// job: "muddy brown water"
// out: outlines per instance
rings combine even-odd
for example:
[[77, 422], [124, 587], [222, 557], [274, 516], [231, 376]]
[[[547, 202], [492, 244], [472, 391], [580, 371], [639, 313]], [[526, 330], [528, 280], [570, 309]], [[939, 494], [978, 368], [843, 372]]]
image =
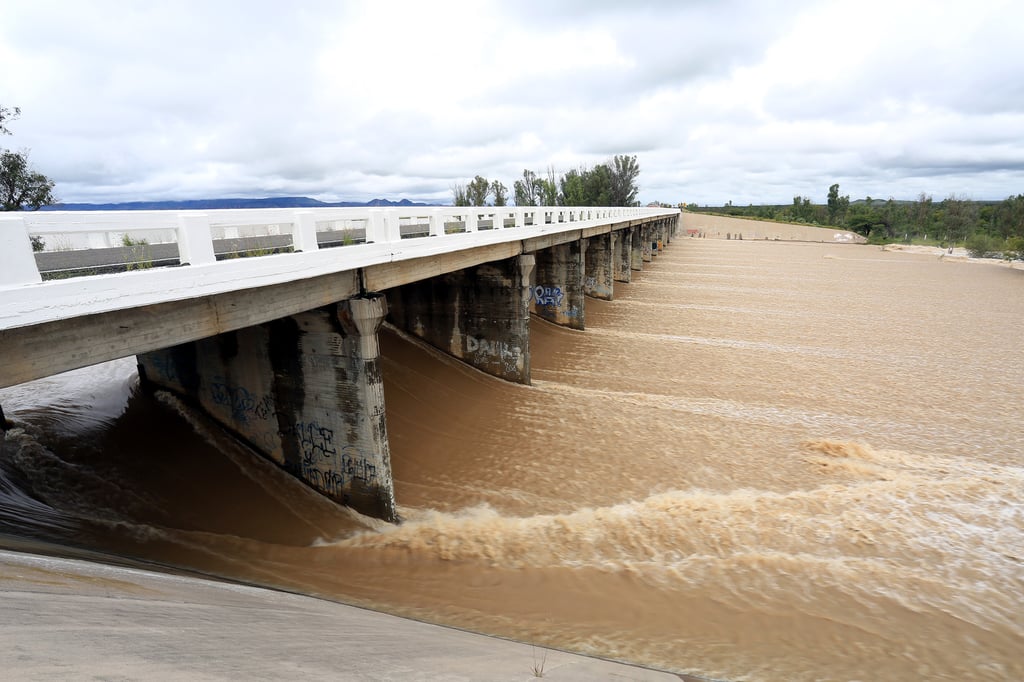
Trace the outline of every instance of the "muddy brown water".
[[0, 391], [4, 411], [22, 428], [9, 433], [0, 460], [0, 533], [84, 547], [327, 597], [439, 623], [714, 678], [763, 680], [942, 679], [1024, 679], [1024, 290], [1024, 272], [850, 245], [682, 239], [628, 284], [617, 284], [614, 302], [588, 301], [585, 333], [532, 321], [533, 387], [516, 386], [483, 375], [386, 330], [382, 336], [389, 432], [402, 526], [390, 526], [338, 509], [258, 458], [172, 397], [139, 393], [132, 360], [119, 361]]

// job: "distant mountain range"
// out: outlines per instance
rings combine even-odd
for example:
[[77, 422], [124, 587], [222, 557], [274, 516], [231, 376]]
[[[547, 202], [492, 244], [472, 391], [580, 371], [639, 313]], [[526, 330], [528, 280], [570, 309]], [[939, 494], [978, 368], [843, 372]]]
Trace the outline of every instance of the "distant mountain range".
[[397, 202], [385, 199], [376, 199], [366, 202], [324, 202], [307, 197], [272, 197], [268, 198], [228, 198], [168, 201], [145, 201], [95, 204], [89, 203], [63, 203], [43, 207], [39, 210], [62, 210], [77, 211], [100, 210], [204, 210], [229, 209], [286, 208], [341, 207], [400, 207], [437, 205], [413, 202], [405, 198]]

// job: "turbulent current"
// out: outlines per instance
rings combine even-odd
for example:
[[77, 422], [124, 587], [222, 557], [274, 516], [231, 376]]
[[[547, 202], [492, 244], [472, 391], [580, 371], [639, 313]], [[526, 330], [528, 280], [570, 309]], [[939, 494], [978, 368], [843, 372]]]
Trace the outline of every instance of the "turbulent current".
[[514, 385], [482, 375], [385, 329], [381, 339], [393, 469], [403, 525], [390, 526], [335, 507], [255, 455], [173, 397], [139, 392], [132, 358], [0, 391], [0, 403], [14, 424], [0, 455], [0, 531], [9, 544], [47, 543], [63, 553], [85, 548], [283, 588], [502, 636], [711, 678], [765, 680], [929, 679], [1024, 680], [1024, 271], [849, 245], [684, 238], [627, 284], [617, 284], [614, 302], [588, 301], [585, 333], [532, 321], [533, 386]]

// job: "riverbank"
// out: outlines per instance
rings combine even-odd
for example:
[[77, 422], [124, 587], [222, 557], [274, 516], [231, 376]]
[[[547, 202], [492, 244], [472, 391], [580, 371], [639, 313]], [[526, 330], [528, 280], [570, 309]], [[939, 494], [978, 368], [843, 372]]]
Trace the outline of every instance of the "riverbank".
[[933, 255], [937, 258], [949, 262], [956, 262], [975, 263], [1000, 266], [1010, 269], [1024, 270], [1024, 261], [1008, 261], [1004, 259], [971, 257], [966, 249], [962, 247], [955, 247], [951, 249], [935, 246], [896, 244], [889, 244], [881, 247], [882, 251], [907, 253], [925, 255]]

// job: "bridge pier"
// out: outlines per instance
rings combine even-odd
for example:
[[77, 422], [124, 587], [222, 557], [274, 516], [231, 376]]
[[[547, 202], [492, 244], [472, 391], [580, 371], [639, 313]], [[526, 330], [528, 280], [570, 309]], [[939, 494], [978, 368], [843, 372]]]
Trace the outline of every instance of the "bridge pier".
[[144, 386], [165, 389], [184, 396], [260, 452], [321, 493], [360, 512], [390, 521], [397, 520], [387, 435], [377, 332], [386, 312], [386, 300], [380, 294], [371, 294], [246, 328], [136, 356]]
[[604, 300], [612, 300], [614, 293], [614, 247], [615, 237], [613, 233], [606, 233], [593, 236], [587, 239], [585, 250], [584, 289], [585, 295]]
[[632, 234], [634, 228], [625, 228], [612, 233], [614, 243], [613, 258], [614, 270], [613, 277], [616, 282], [631, 282]]
[[641, 229], [643, 235], [642, 246], [642, 258], [643, 262], [652, 262], [656, 251], [656, 246], [652, 246], [654, 235], [654, 228], [649, 224], [645, 224]]
[[520, 255], [389, 289], [387, 293], [390, 309], [389, 319], [398, 327], [422, 339], [433, 346], [487, 373], [517, 383], [530, 384], [529, 339], [529, 321], [530, 281], [534, 266], [534, 255]]
[[643, 271], [643, 264], [644, 260], [643, 256], [644, 226], [635, 226], [631, 228], [631, 251], [630, 270]]
[[541, 318], [562, 326], [582, 330], [585, 326], [585, 296], [584, 291], [585, 255], [588, 240], [580, 239], [536, 251], [536, 264], [531, 303], [531, 310]]

